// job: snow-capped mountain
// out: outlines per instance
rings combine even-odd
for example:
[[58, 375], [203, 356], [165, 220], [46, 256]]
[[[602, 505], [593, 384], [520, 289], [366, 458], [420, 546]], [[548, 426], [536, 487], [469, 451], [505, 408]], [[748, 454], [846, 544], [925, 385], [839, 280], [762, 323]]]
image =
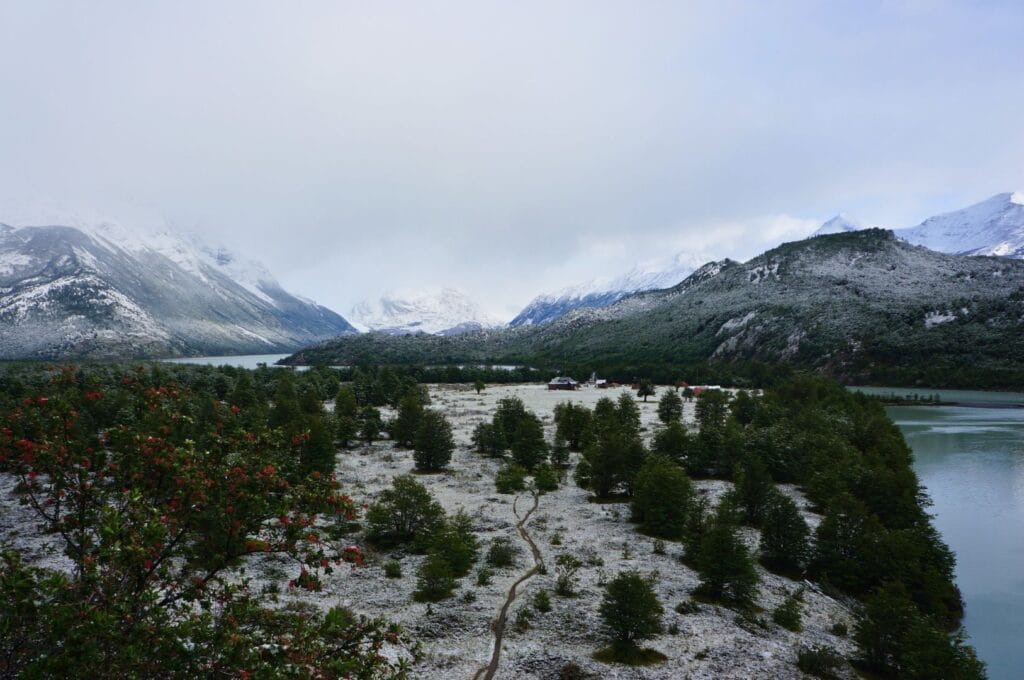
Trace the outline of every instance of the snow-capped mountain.
[[811, 237], [830, 234], [857, 231], [867, 228], [856, 219], [845, 213], [841, 212], [839, 214], [822, 224], [816, 231], [811, 234]]
[[377, 331], [393, 334], [426, 333], [430, 334], [447, 335], [503, 326], [502, 322], [488, 315], [472, 300], [461, 291], [451, 288], [427, 289], [387, 291], [377, 300], [366, 300], [354, 305], [348, 317], [360, 330]]
[[670, 260], [656, 260], [638, 266], [623, 275], [613, 278], [599, 278], [583, 284], [566, 288], [556, 293], [542, 295], [535, 298], [508, 324], [512, 327], [525, 326], [550, 322], [575, 309], [586, 308], [601, 308], [612, 304], [626, 296], [638, 292], [668, 288], [676, 285], [711, 258], [687, 253], [680, 253]]
[[915, 227], [895, 230], [897, 236], [911, 243], [944, 253], [967, 255], [991, 255], [1024, 259], [1024, 192], [1000, 193], [963, 209], [931, 217]]
[[278, 352], [355, 330], [345, 319], [330, 310], [287, 293], [263, 265], [238, 258], [225, 248], [212, 247], [161, 222], [128, 225], [113, 220], [60, 215], [37, 215], [0, 222], [0, 358], [129, 357]]

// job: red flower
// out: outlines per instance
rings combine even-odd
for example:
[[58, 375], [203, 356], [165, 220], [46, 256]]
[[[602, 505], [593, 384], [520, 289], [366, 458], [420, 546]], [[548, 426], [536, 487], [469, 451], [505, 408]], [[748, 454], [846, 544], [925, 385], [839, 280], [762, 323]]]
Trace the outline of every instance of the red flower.
[[144, 569], [148, 570], [152, 569], [153, 565], [153, 561], [146, 559], [143, 563], [143, 565]]

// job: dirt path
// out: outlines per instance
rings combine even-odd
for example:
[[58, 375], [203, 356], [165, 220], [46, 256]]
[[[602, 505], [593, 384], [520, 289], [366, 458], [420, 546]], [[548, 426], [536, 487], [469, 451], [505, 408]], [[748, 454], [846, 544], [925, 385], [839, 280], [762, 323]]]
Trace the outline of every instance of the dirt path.
[[537, 508], [539, 503], [539, 493], [533, 492], [533, 506], [520, 518], [516, 508], [518, 497], [513, 502], [513, 513], [519, 520], [516, 525], [516, 529], [530, 547], [534, 562], [534, 566], [513, 583], [509, 590], [505, 601], [497, 617], [492, 624], [494, 643], [492, 656], [489, 664], [479, 669], [473, 677], [473, 680], [492, 680], [497, 672], [499, 666], [503, 637], [507, 620], [507, 615], [512, 602], [516, 599], [518, 587], [537, 573], [543, 566], [543, 558], [539, 549], [524, 527], [526, 523]]

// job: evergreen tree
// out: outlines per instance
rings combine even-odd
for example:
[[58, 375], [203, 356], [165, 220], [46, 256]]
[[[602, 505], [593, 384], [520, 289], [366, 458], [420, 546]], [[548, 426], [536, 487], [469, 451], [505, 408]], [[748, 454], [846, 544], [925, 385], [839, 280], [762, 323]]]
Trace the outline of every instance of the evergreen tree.
[[512, 457], [515, 462], [528, 470], [532, 470], [547, 458], [547, 445], [544, 439], [543, 428], [540, 420], [533, 413], [526, 413], [519, 421], [515, 428], [511, 443], [511, 451]]
[[257, 405], [258, 397], [249, 371], [242, 371], [238, 373], [228, 399], [230, 403], [243, 409], [249, 408]]
[[620, 426], [619, 431], [628, 438], [640, 437], [640, 412], [635, 400], [629, 393], [623, 391], [616, 403], [616, 415]]
[[417, 582], [417, 588], [413, 596], [416, 601], [436, 602], [450, 597], [456, 585], [454, 573], [451, 565], [445, 557], [438, 553], [432, 553], [424, 561], [419, 568]]
[[757, 404], [754, 398], [745, 390], [740, 390], [735, 396], [730, 407], [731, 413], [738, 423], [745, 426], [753, 422], [756, 414]]
[[450, 462], [452, 453], [455, 447], [451, 427], [447, 419], [441, 412], [431, 409], [425, 409], [422, 414], [416, 435], [414, 447], [414, 456], [416, 468], [420, 470], [433, 471], [442, 469]]
[[776, 491], [770, 498], [767, 504], [760, 538], [761, 562], [770, 569], [786, 574], [798, 574], [802, 572], [809, 554], [809, 546], [808, 542], [809, 530], [795, 503], [789, 498]]
[[658, 405], [658, 415], [659, 419], [663, 424], [668, 425], [679, 421], [682, 417], [683, 407], [682, 401], [677, 391], [668, 388], [663, 394]]
[[652, 449], [656, 453], [672, 460], [678, 464], [682, 464], [686, 460], [690, 447], [690, 438], [684, 425], [678, 419], [670, 422], [664, 427], [657, 431], [654, 437]]
[[599, 610], [605, 628], [612, 642], [613, 647], [621, 654], [636, 648], [638, 642], [655, 637], [662, 632], [663, 608], [653, 588], [652, 581], [642, 576], [636, 571], [627, 571], [621, 573], [607, 584]]
[[695, 409], [696, 419], [702, 431], [709, 428], [716, 428], [723, 425], [728, 414], [728, 396], [724, 391], [717, 390], [705, 390], [698, 395]]
[[493, 457], [499, 457], [503, 456], [506, 449], [508, 448], [501, 432], [493, 423], [484, 422], [477, 425], [473, 432], [472, 439], [477, 452], [486, 454]]
[[350, 385], [343, 385], [338, 389], [335, 399], [334, 411], [336, 436], [341, 445], [347, 448], [359, 432], [358, 411], [358, 406], [355, 394]]
[[484, 382], [480, 379], [476, 379], [473, 384], [474, 389], [478, 395], [484, 390], [486, 386]]
[[769, 500], [773, 494], [777, 493], [772, 479], [763, 461], [756, 457], [746, 457], [737, 468], [734, 477], [735, 482], [732, 494], [742, 511], [742, 521], [754, 526], [760, 526], [763, 521]]
[[556, 437], [562, 438], [567, 444], [571, 451], [580, 451], [588, 444], [592, 434], [592, 412], [582, 405], [566, 401], [555, 406], [554, 413], [554, 418], [556, 426]]
[[334, 432], [332, 432], [332, 424], [327, 414], [310, 416], [309, 420], [308, 437], [301, 448], [301, 468], [304, 475], [316, 472], [326, 476], [334, 472], [335, 460]]
[[646, 404], [648, 396], [654, 396], [656, 393], [656, 389], [650, 380], [646, 379], [642, 379], [639, 383], [637, 393], [637, 397], [642, 397]]
[[468, 574], [473, 564], [477, 559], [479, 546], [478, 541], [472, 527], [472, 519], [461, 508], [458, 513], [442, 524], [435, 530], [430, 539], [429, 554], [437, 554], [443, 556], [448, 562], [454, 577], [460, 578]]
[[401, 475], [394, 478], [391, 488], [382, 491], [377, 500], [369, 508], [366, 516], [369, 538], [376, 543], [383, 545], [395, 545], [413, 542], [415, 547], [422, 549], [427, 547], [429, 539], [444, 519], [444, 511], [441, 505], [435, 501], [425, 486], [410, 475]]
[[758, 578], [753, 562], [739, 534], [731, 507], [720, 507], [701, 539], [695, 566], [701, 578], [699, 591], [710, 598], [743, 607], [749, 606], [753, 602]]
[[368, 443], [372, 443], [378, 439], [383, 428], [383, 424], [379, 410], [372, 406], [366, 406], [359, 410], [359, 432], [362, 439]]
[[688, 512], [692, 503], [693, 489], [690, 480], [680, 468], [671, 461], [660, 456], [650, 456], [637, 475], [635, 485], [636, 489], [632, 504], [633, 520], [640, 523], [644, 532], [657, 537], [669, 539], [678, 539], [682, 537], [685, 529]]
[[391, 425], [391, 436], [399, 447], [408, 448], [413, 446], [420, 424], [424, 409], [420, 399], [419, 390], [410, 390], [400, 400], [396, 416]]

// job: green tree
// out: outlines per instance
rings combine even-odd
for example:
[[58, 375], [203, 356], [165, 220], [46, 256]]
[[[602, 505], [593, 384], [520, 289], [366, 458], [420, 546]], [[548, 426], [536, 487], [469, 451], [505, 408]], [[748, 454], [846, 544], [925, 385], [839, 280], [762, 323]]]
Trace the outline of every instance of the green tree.
[[474, 389], [478, 395], [484, 390], [486, 386], [484, 382], [480, 379], [476, 379], [473, 384]]
[[557, 490], [558, 486], [558, 476], [554, 469], [547, 463], [541, 463], [534, 469], [534, 482], [537, 490], [543, 492], [548, 492]]
[[308, 437], [304, 443], [300, 452], [301, 460], [301, 468], [304, 475], [315, 472], [325, 475], [329, 475], [334, 472], [336, 451], [334, 443], [334, 434], [332, 424], [327, 414], [309, 417]]
[[714, 390], [705, 390], [698, 395], [695, 409], [696, 419], [701, 430], [719, 427], [724, 424], [728, 411], [729, 396], [724, 392], [716, 389]]
[[415, 440], [414, 453], [416, 468], [420, 470], [431, 471], [443, 469], [450, 461], [455, 447], [450, 424], [445, 416], [441, 412], [431, 409], [423, 410]]
[[886, 676], [922, 680], [937, 678], [947, 678], [955, 680], [974, 680], [986, 677], [984, 664], [978, 660], [972, 648], [964, 643], [962, 633], [949, 634], [938, 629], [921, 615], [906, 589], [900, 582], [890, 582], [879, 588], [868, 598], [862, 614], [855, 627], [854, 638], [860, 647], [863, 664], [867, 669]]
[[652, 382], [647, 379], [642, 379], [639, 383], [636, 396], [641, 397], [646, 404], [648, 396], [653, 396], [656, 394], [656, 390]]
[[436, 529], [430, 539], [429, 554], [437, 554], [443, 556], [448, 562], [454, 577], [459, 578], [468, 574], [478, 555], [479, 544], [472, 527], [472, 520], [462, 509]]
[[787, 497], [777, 492], [771, 496], [767, 505], [761, 532], [760, 546], [762, 563], [769, 569], [786, 574], [798, 574], [802, 572], [808, 558], [809, 552], [808, 536], [809, 530], [795, 503]]
[[558, 404], [554, 409], [554, 419], [556, 426], [556, 438], [560, 438], [566, 442], [571, 451], [580, 451], [585, 447], [592, 435], [592, 412], [582, 405], [567, 401]]
[[626, 653], [631, 649], [635, 649], [638, 642], [655, 637], [662, 632], [663, 607], [654, 592], [652, 580], [642, 576], [636, 571], [625, 571], [607, 583], [599, 610], [605, 628], [614, 648], [621, 653]]
[[753, 422], [757, 411], [757, 401], [745, 390], [740, 390], [735, 396], [730, 406], [731, 413], [738, 423], [745, 426]]
[[486, 454], [493, 457], [499, 457], [503, 456], [505, 451], [508, 447], [500, 430], [493, 423], [483, 422], [477, 425], [472, 435], [472, 440], [476, 448], [477, 452]]
[[438, 602], [451, 596], [456, 584], [454, 573], [451, 565], [445, 557], [437, 553], [432, 553], [423, 562], [418, 570], [417, 587], [413, 596], [416, 601]]
[[733, 495], [743, 514], [743, 521], [754, 526], [760, 526], [763, 522], [769, 500], [777, 492], [766, 465], [758, 457], [747, 457], [738, 465], [734, 475], [735, 481]]
[[684, 425], [678, 419], [670, 422], [664, 427], [658, 430], [653, 439], [652, 448], [655, 453], [670, 459], [680, 465], [686, 460], [690, 447], [690, 437]]
[[383, 428], [383, 424], [379, 410], [372, 406], [366, 406], [359, 410], [359, 423], [360, 427], [359, 432], [362, 439], [368, 443], [372, 443], [379, 438], [380, 433]]
[[511, 441], [511, 452], [513, 460], [519, 465], [528, 470], [532, 470], [547, 458], [547, 445], [544, 439], [543, 428], [539, 419], [533, 413], [526, 413], [518, 422], [513, 432], [513, 437]]
[[405, 448], [410, 448], [414, 445], [424, 411], [424, 407], [420, 400], [419, 390], [410, 390], [400, 399], [395, 419], [391, 422], [391, 436], [398, 446]]
[[410, 475], [401, 475], [394, 478], [391, 488], [383, 491], [367, 511], [368, 536], [374, 542], [381, 545], [396, 545], [406, 543], [414, 543], [414, 547], [421, 549], [426, 548], [430, 537], [444, 519], [444, 511], [441, 505], [435, 501], [425, 486]]
[[709, 598], [742, 607], [748, 606], [753, 602], [758, 578], [753, 562], [739, 534], [731, 508], [720, 507], [701, 539], [695, 566], [702, 580], [697, 590]]
[[648, 534], [667, 539], [678, 539], [682, 537], [685, 529], [688, 512], [692, 503], [693, 489], [690, 480], [678, 466], [668, 459], [658, 456], [652, 456], [647, 459], [636, 478], [636, 489], [632, 504], [633, 520], [639, 522], [643, 531]]
[[658, 405], [658, 416], [660, 421], [665, 425], [669, 425], [680, 420], [682, 416], [683, 408], [682, 400], [676, 390], [669, 389], [664, 391]]

